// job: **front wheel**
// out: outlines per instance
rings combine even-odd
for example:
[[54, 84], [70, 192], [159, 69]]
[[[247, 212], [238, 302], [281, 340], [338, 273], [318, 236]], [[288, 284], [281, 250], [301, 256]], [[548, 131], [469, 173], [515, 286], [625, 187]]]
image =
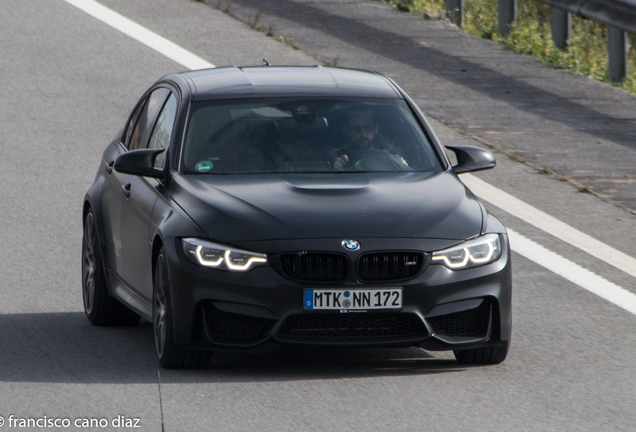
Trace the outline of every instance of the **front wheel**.
[[141, 317], [129, 309], [115, 298], [109, 296], [105, 277], [103, 264], [94, 216], [92, 210], [87, 213], [84, 223], [84, 232], [82, 244], [82, 285], [84, 309], [88, 320], [95, 326], [136, 325]]
[[509, 348], [509, 341], [504, 341], [501, 346], [487, 347], [463, 350], [455, 350], [454, 353], [458, 362], [464, 364], [486, 365], [491, 364], [498, 364], [504, 361], [507, 356]]
[[163, 368], [172, 369], [205, 367], [210, 363], [212, 355], [211, 351], [187, 350], [174, 341], [173, 322], [173, 314], [170, 296], [170, 286], [165, 256], [162, 249], [156, 259], [153, 282], [153, 329], [155, 345], [155, 351], [160, 364]]

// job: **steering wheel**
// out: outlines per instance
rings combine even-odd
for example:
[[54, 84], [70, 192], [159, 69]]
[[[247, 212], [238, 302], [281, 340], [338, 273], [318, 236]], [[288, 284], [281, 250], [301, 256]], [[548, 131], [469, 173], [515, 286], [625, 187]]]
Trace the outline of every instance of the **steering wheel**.
[[353, 155], [354, 162], [353, 166], [356, 171], [411, 171], [412, 169], [399, 159], [388, 152], [384, 150], [370, 148], [360, 150]]

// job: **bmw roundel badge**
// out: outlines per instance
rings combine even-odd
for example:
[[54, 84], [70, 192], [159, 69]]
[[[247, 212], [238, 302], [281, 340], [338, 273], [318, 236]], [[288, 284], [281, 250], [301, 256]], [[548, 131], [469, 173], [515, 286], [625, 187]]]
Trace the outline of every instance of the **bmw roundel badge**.
[[343, 248], [344, 248], [349, 251], [354, 251], [358, 250], [360, 247], [360, 243], [354, 240], [343, 240], [342, 243]]

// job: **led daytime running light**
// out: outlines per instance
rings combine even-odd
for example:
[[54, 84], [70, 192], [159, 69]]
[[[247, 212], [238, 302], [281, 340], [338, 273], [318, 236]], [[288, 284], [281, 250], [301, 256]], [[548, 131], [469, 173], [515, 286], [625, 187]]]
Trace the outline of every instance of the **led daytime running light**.
[[206, 260], [203, 256], [201, 250], [202, 252], [203, 246], [199, 244], [196, 248], [196, 255], [198, 260], [201, 265], [209, 267], [217, 267], [222, 264], [223, 260], [223, 257], [220, 257], [218, 260], [214, 261]]
[[464, 248], [465, 257], [463, 261], [459, 263], [451, 263], [449, 259], [448, 259], [446, 255], [433, 256], [432, 260], [435, 261], [443, 261], [445, 265], [452, 269], [464, 267], [467, 263], [470, 255], [467, 249], [468, 248]]
[[486, 256], [482, 258], [475, 258], [471, 255], [470, 254], [470, 259], [472, 263], [479, 264], [485, 263], [489, 261], [492, 257], [494, 253], [494, 251], [493, 242], [488, 242], [487, 245], [489, 249], [487, 256]]
[[224, 256], [226, 261], [225, 262], [227, 267], [232, 270], [244, 271], [248, 270], [250, 266], [254, 263], [266, 263], [267, 259], [259, 257], [253, 257], [249, 258], [247, 262], [243, 265], [236, 265], [232, 263], [230, 258], [231, 250], [226, 250]]
[[[498, 234], [490, 234], [478, 239], [472, 240], [461, 246], [433, 253], [432, 261], [437, 261], [442, 263], [450, 269], [458, 269], [467, 267], [469, 262], [476, 265], [486, 264], [495, 260], [495, 253], [499, 252], [500, 248]], [[488, 246], [488, 253], [484, 256], [480, 258], [474, 257], [470, 250], [479, 246]], [[462, 261], [453, 263], [449, 260], [449, 255], [459, 251], [463, 251], [464, 257]]]
[[[189, 260], [194, 263], [205, 267], [236, 272], [245, 272], [259, 266], [268, 264], [268, 260], [267, 255], [238, 249], [201, 239], [193, 238], [183, 238], [181, 241], [184, 253]], [[232, 257], [233, 253], [236, 256]]]

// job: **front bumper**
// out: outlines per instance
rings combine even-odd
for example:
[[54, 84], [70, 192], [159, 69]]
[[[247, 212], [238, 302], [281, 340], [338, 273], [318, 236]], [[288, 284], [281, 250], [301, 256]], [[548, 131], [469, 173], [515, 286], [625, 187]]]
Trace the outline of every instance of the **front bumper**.
[[[168, 265], [175, 342], [190, 347], [217, 349], [256, 350], [269, 344], [289, 345], [402, 346], [418, 345], [430, 350], [448, 350], [497, 345], [511, 338], [511, 269], [508, 236], [501, 234], [502, 253], [498, 260], [485, 266], [453, 272], [442, 265], [430, 265], [415, 278], [401, 282], [379, 283], [360, 283], [353, 274], [345, 283], [332, 284], [290, 281], [272, 267], [260, 267], [243, 274], [200, 267], [186, 260], [179, 239], [171, 239], [164, 244]], [[340, 311], [303, 311], [304, 288], [340, 288], [352, 290], [362, 288], [399, 287], [404, 291], [401, 311], [369, 311], [365, 313], [344, 313]], [[273, 242], [254, 250], [270, 254], [277, 251], [302, 250], [307, 248], [308, 240]], [[378, 250], [391, 250], [393, 241], [364, 241]], [[326, 251], [328, 241], [322, 239], [316, 247]], [[356, 256], [352, 253], [350, 262], [355, 262]]]

